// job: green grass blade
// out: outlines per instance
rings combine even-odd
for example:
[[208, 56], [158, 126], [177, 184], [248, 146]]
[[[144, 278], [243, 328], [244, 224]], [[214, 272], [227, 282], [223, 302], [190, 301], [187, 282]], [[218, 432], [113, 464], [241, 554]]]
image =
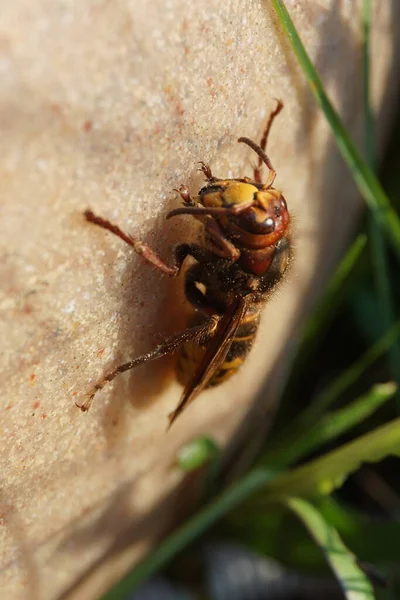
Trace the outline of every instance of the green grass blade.
[[296, 498], [290, 498], [286, 503], [291, 510], [301, 519], [313, 538], [324, 554], [339, 582], [347, 600], [373, 600], [375, 596], [371, 585], [364, 573], [358, 566], [356, 557], [351, 553], [342, 541], [336, 530], [327, 522], [316, 508], [302, 499]]
[[311, 405], [304, 410], [297, 418], [279, 433], [279, 440], [271, 446], [270, 451], [275, 451], [290, 444], [293, 439], [298, 437], [300, 433], [307, 431], [316, 423], [323, 414], [333, 403], [337, 401], [346, 390], [360, 378], [363, 373], [391, 347], [400, 334], [400, 320], [371, 347], [356, 361], [320, 393], [316, 396]]
[[398, 338], [400, 334], [400, 323], [399, 321], [356, 361], [319, 394], [317, 396], [309, 408], [305, 409], [299, 420], [299, 428], [307, 427], [314, 423], [330, 406], [340, 398], [342, 394], [364, 374], [366, 370], [388, 350]]
[[[226, 532], [230, 537], [240, 541], [257, 553], [271, 556], [296, 570], [316, 573], [321, 571], [321, 562], [313, 543], [303, 535], [292, 519], [288, 519], [281, 505], [266, 506], [266, 502], [256, 511], [249, 500], [245, 505], [233, 511], [227, 516], [222, 525], [221, 532]], [[329, 496], [321, 496], [315, 505], [326, 521], [336, 529], [347, 546], [351, 548], [356, 555], [364, 560], [377, 565], [398, 565], [400, 560], [400, 523], [392, 519], [373, 519], [367, 514], [362, 514], [346, 505], [341, 505], [340, 500]]]
[[336, 310], [344, 297], [343, 290], [358, 261], [359, 258], [366, 245], [367, 238], [364, 234], [360, 234], [347, 251], [337, 267], [326, 288], [323, 296], [313, 313], [306, 323], [301, 344], [302, 349], [298, 352], [303, 365], [314, 349], [316, 342], [329, 325], [334, 316]]
[[378, 166], [375, 147], [374, 118], [370, 101], [370, 41], [371, 19], [371, 0], [363, 0], [363, 37], [362, 42], [363, 54], [363, 66], [362, 70], [363, 80], [363, 104], [365, 137], [366, 157], [371, 168], [376, 174]]
[[298, 438], [289, 443], [288, 442], [272, 452], [267, 452], [262, 459], [262, 465], [272, 465], [282, 467], [289, 465], [294, 462], [298, 461], [306, 455], [317, 450], [321, 446], [330, 442], [362, 422], [371, 415], [396, 393], [397, 388], [396, 384], [391, 382], [376, 385], [365, 395], [359, 398], [344, 408], [337, 411], [326, 414], [321, 420], [308, 430], [301, 433]]
[[240, 504], [256, 491], [265, 486], [275, 477], [274, 473], [259, 469], [251, 472], [239, 482], [232, 485], [217, 497], [211, 504], [207, 505], [164, 541], [160, 543], [156, 549], [120, 582], [101, 598], [103, 600], [123, 600], [130, 593], [166, 564], [189, 544], [195, 540], [211, 526], [227, 513]]
[[327, 97], [320, 79], [302, 43], [283, 1], [279, 0], [272, 0], [273, 5], [301, 66], [305, 76], [316, 99], [323, 111], [332, 129], [339, 149], [354, 178], [359, 190], [378, 223], [382, 225], [387, 232], [396, 256], [400, 261], [400, 220], [392, 206], [382, 187], [372, 171], [361, 157], [355, 145], [343, 124], [338, 114]]
[[[386, 246], [383, 234], [375, 219], [370, 214], [368, 224], [371, 261], [380, 310], [379, 311], [381, 333], [394, 324], [395, 314], [386, 255]], [[378, 165], [375, 142], [375, 129], [374, 118], [370, 101], [370, 41], [371, 19], [371, 0], [363, 0], [363, 91], [365, 142], [367, 160], [372, 170], [377, 173]], [[392, 373], [395, 380], [400, 384], [400, 345], [396, 343], [389, 349], [389, 359]]]
[[330, 278], [322, 297], [313, 312], [306, 321], [303, 330], [292, 368], [290, 378], [287, 383], [285, 393], [277, 416], [275, 432], [271, 432], [270, 444], [274, 445], [276, 440], [279, 445], [282, 438], [282, 432], [279, 419], [284, 418], [283, 426], [287, 429], [284, 424], [288, 421], [285, 414], [287, 399], [293, 396], [292, 391], [301, 377], [305, 367], [315, 351], [320, 339], [325, 333], [340, 307], [347, 297], [353, 285], [355, 277], [351, 277], [368, 240], [365, 234], [360, 234], [347, 250]]

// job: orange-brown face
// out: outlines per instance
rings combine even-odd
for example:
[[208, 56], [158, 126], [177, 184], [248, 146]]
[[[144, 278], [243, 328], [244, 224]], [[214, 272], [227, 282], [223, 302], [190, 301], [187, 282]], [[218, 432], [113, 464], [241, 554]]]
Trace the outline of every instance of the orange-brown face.
[[286, 234], [290, 219], [286, 201], [280, 192], [274, 189], [264, 190], [262, 189], [255, 192], [253, 205], [244, 212], [237, 215], [230, 216], [228, 220], [233, 227], [235, 231], [241, 230], [244, 238], [257, 240], [257, 236], [262, 236], [258, 240], [263, 247], [275, 244], [280, 239]]

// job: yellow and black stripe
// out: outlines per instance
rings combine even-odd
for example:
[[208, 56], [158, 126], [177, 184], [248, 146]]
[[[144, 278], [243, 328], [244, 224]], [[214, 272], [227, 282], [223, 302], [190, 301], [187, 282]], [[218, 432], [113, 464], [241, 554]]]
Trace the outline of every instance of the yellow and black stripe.
[[226, 358], [221, 366], [210, 381], [209, 386], [216, 386], [230, 378], [241, 367], [253, 345], [259, 324], [260, 318], [260, 308], [256, 305], [252, 305], [247, 311], [241, 322], [229, 349]]

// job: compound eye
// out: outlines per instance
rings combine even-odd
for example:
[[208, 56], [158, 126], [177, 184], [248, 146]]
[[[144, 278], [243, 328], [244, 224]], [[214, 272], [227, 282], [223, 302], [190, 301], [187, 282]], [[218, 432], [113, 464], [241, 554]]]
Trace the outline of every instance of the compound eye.
[[263, 223], [264, 226], [270, 230], [270, 232], [274, 231], [275, 229], [275, 222], [273, 218], [272, 217], [268, 217]]

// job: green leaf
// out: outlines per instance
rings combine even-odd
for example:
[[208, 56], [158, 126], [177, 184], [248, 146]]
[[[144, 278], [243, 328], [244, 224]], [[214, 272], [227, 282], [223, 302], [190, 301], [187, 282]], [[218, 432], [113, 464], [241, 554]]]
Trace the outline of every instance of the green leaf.
[[220, 454], [220, 449], [211, 438], [204, 436], [195, 439], [186, 444], [179, 449], [176, 456], [176, 466], [185, 472], [191, 472], [216, 459]]
[[339, 116], [327, 96], [320, 79], [310, 59], [282, 0], [271, 0], [290, 43], [295, 53], [312, 92], [325, 115], [332, 129], [338, 147], [363, 197], [378, 223], [382, 225], [387, 232], [395, 253], [400, 261], [400, 220], [379, 182], [372, 171], [361, 157], [356, 147]]
[[382, 565], [399, 564], [400, 558], [400, 522], [390, 519], [372, 519], [368, 514], [361, 514], [347, 506], [343, 506], [335, 499], [329, 496], [323, 496], [318, 503], [318, 509], [329, 523], [337, 529], [341, 536], [358, 557], [363, 560]]
[[305, 496], [309, 497], [321, 494], [329, 494], [335, 489], [341, 486], [347, 477], [361, 466], [365, 462], [377, 462], [391, 455], [400, 456], [400, 417], [376, 429], [372, 432], [359, 437], [354, 440], [327, 454], [280, 476], [270, 483], [267, 493], [257, 494], [253, 507], [257, 506], [257, 501], [263, 505], [268, 502], [280, 500], [292, 496]]
[[362, 570], [358, 567], [356, 558], [343, 543], [336, 530], [330, 525], [325, 520], [315, 507], [302, 499], [296, 498], [290, 498], [285, 502], [289, 507], [303, 522], [316, 542], [323, 552], [338, 580], [342, 588], [347, 600], [371, 600], [375, 598], [372, 586]]
[[333, 440], [355, 426], [362, 422], [371, 415], [381, 406], [396, 393], [397, 387], [392, 381], [388, 383], [375, 385], [366, 395], [362, 396], [344, 408], [337, 411], [326, 414], [321, 420], [308, 430], [300, 433], [298, 437], [289, 443], [289, 441], [273, 451], [266, 453], [263, 457], [261, 463], [266, 466], [270, 465], [282, 467], [299, 460], [304, 456], [314, 451], [319, 447]]

